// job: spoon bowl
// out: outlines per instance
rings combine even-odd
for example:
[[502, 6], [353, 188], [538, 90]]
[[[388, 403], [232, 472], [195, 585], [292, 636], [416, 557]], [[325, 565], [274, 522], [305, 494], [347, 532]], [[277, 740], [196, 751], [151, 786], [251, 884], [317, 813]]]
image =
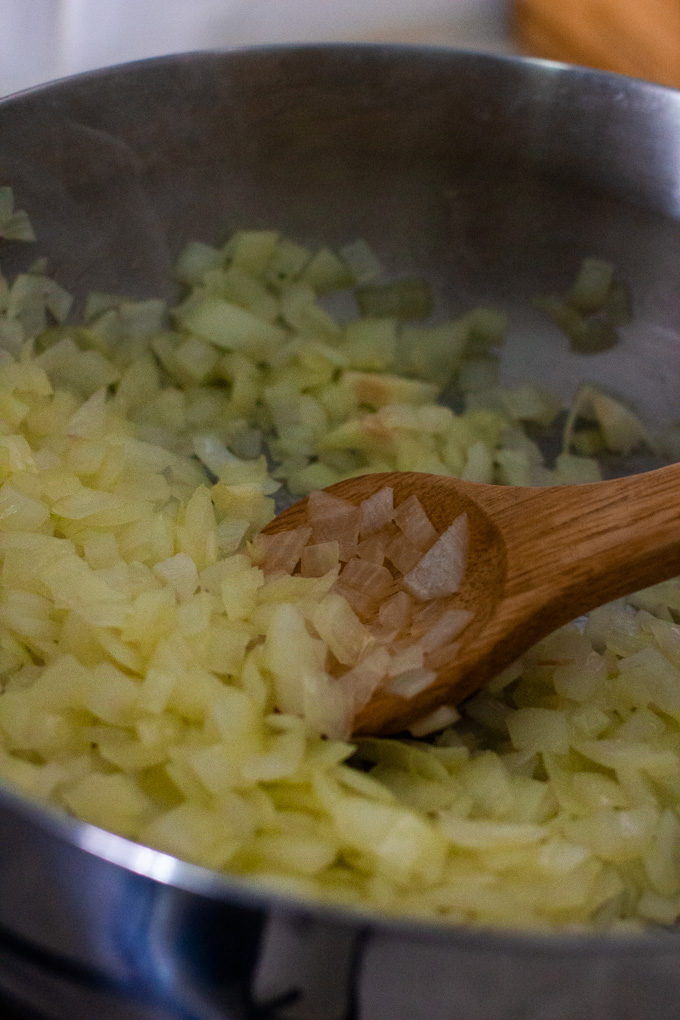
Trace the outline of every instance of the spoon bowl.
[[[353, 732], [358, 735], [399, 733], [443, 704], [457, 704], [484, 685], [542, 637], [594, 607], [680, 573], [680, 463], [649, 472], [610, 481], [558, 487], [512, 487], [466, 482], [456, 478], [413, 472], [377, 473], [340, 481], [325, 491], [357, 505], [387, 485], [393, 489], [395, 506], [415, 494], [439, 535], [462, 513], [467, 513], [469, 534], [467, 563], [456, 605], [473, 612], [474, 617], [461, 635], [457, 658], [438, 670], [437, 680], [408, 700], [380, 687], [354, 720]], [[291, 530], [306, 523], [305, 498], [279, 514], [264, 531], [269, 534]]]

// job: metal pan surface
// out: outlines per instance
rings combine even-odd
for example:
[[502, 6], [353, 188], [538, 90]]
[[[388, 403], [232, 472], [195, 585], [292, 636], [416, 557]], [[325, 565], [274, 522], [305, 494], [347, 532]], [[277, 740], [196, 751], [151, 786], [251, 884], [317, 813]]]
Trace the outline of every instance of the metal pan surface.
[[[30, 91], [0, 102], [0, 184], [11, 184], [30, 216], [56, 279], [81, 297], [92, 288], [140, 296], [172, 296], [170, 263], [190, 237], [214, 243], [237, 227], [276, 227], [303, 243], [340, 243], [362, 235], [393, 270], [416, 270], [433, 281], [439, 313], [453, 315], [481, 302], [509, 309], [514, 323], [503, 362], [507, 383], [538, 381], [570, 398], [585, 366], [529, 307], [532, 294], [564, 291], [585, 254], [613, 260], [635, 293], [636, 317], [617, 347], [587, 360], [587, 376], [627, 395], [648, 420], [665, 425], [677, 417], [680, 393], [680, 94], [630, 79], [544, 62], [408, 47], [323, 45], [169, 57], [87, 74]], [[677, 1020], [680, 991], [680, 932], [663, 930], [636, 937], [593, 935], [528, 936], [395, 922], [280, 898], [38, 808], [0, 790], [0, 990], [40, 1017], [145, 1020], [275, 1020], [626, 1020]], [[10, 274], [28, 263], [20, 244], [3, 247], [3, 271]]]

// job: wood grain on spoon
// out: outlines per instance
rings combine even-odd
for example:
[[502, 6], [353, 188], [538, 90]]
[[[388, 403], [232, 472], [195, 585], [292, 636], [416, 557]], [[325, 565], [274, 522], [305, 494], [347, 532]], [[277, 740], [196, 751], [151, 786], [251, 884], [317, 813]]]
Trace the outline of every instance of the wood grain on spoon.
[[[384, 486], [393, 487], [395, 506], [415, 493], [439, 534], [462, 512], [469, 517], [469, 553], [459, 597], [459, 605], [476, 613], [461, 637], [459, 655], [442, 669], [430, 687], [408, 700], [380, 689], [355, 719], [355, 734], [384, 734], [398, 732], [443, 704], [456, 704], [480, 688], [537, 641], [560, 626], [599, 605], [680, 573], [680, 468], [679, 464], [646, 473], [599, 483], [544, 488], [510, 487], [465, 482], [454, 478], [410, 472], [381, 473], [345, 480], [326, 490], [357, 505]], [[274, 533], [303, 525], [306, 520], [306, 499], [279, 514], [264, 531]]]

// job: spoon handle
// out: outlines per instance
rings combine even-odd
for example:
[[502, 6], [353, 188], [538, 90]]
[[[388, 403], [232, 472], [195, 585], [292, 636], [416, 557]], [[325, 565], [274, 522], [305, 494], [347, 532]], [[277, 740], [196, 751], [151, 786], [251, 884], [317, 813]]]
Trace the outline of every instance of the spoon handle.
[[680, 463], [649, 472], [604, 482], [554, 488], [519, 489], [485, 486], [475, 492], [475, 500], [492, 516], [505, 541], [507, 561], [507, 582], [495, 624], [505, 631], [513, 617], [527, 625], [530, 617], [543, 634], [584, 612], [643, 587], [680, 574]]

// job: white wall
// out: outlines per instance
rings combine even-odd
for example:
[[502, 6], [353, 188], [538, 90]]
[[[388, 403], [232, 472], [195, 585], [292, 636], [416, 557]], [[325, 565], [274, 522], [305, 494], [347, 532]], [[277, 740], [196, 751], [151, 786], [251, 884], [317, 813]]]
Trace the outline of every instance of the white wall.
[[51, 79], [91, 68], [164, 53], [195, 49], [236, 47], [261, 43], [371, 39], [387, 41], [417, 41], [484, 49], [502, 49], [508, 47], [505, 21], [508, 0], [0, 0], [0, 95]]

